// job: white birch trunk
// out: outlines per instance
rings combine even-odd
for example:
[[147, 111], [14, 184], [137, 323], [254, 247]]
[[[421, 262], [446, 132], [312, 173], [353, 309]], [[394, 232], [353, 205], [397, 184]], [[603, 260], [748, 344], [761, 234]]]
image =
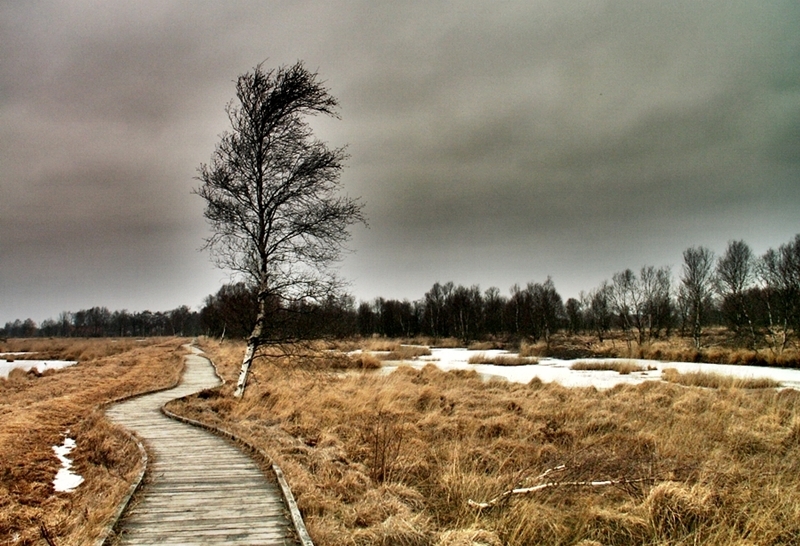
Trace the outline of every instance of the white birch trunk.
[[234, 393], [234, 397], [239, 398], [243, 396], [246, 385], [249, 369], [252, 363], [257, 343], [253, 341], [252, 336], [248, 341], [247, 348], [243, 360], [238, 380], [236, 389]]
[[236, 398], [241, 398], [244, 394], [247, 382], [248, 375], [257, 347], [259, 346], [266, 318], [266, 302], [259, 296], [259, 312], [256, 319], [256, 323], [252, 333], [248, 339], [246, 351], [243, 360], [234, 396]]

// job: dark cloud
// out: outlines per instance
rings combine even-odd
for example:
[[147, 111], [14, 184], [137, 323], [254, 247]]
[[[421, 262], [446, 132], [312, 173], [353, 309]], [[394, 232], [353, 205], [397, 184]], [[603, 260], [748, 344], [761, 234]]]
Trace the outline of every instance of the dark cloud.
[[152, 1], [136, 2], [5, 2], [0, 5], [0, 37], [5, 52], [0, 74], [0, 321], [31, 316], [39, 321], [64, 309], [93, 306], [164, 309], [183, 304], [196, 305], [228, 278], [197, 251], [206, 233], [200, 200], [190, 194], [198, 165], [208, 159], [226, 120], [223, 107], [233, 96], [233, 79], [262, 60], [269, 67], [302, 59], [322, 76], [341, 103], [342, 120], [314, 120], [319, 135], [336, 146], [348, 144], [351, 157], [344, 179], [347, 191], [365, 198], [372, 229], [357, 229], [343, 270], [358, 297], [419, 297], [435, 280], [507, 287], [551, 276], [566, 296], [591, 288], [617, 270], [647, 264], [678, 266], [683, 248], [701, 243], [721, 251], [727, 239], [746, 239], [759, 253], [800, 233], [800, 9], [795, 1], [679, 1], [395, 2], [226, 2]]

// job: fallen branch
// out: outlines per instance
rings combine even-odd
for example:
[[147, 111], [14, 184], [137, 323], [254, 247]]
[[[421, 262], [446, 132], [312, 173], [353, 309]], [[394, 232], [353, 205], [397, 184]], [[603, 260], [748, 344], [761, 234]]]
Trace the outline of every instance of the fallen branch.
[[[547, 489], [557, 487], [595, 487], [634, 483], [648, 480], [648, 478], [638, 478], [636, 479], [627, 479], [592, 481], [572, 481], [568, 482], [556, 481], [547, 482], [533, 486], [524, 488], [517, 488], [510, 490], [504, 492], [498, 496], [486, 502], [477, 502], [471, 499], [468, 500], [468, 505], [474, 508], [481, 510], [493, 507], [502, 501], [505, 500], [513, 495], [528, 494]], [[553, 472], [566, 469], [565, 465], [559, 465], [559, 466], [549, 469], [534, 479], [541, 479]]]

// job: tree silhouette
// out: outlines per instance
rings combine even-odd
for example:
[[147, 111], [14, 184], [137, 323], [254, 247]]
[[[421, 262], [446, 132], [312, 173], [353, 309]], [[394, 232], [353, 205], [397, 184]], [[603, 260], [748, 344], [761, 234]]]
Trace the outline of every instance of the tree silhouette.
[[349, 236], [348, 226], [364, 221], [361, 203], [356, 199], [340, 195], [340, 175], [346, 155], [343, 148], [329, 149], [326, 144], [314, 138], [306, 118], [319, 114], [336, 117], [337, 101], [312, 72], [299, 62], [291, 66], [266, 71], [259, 65], [239, 77], [236, 84], [236, 99], [226, 107], [232, 130], [223, 134], [208, 165], [201, 165], [198, 178], [203, 183], [196, 191], [206, 202], [205, 214], [213, 233], [205, 245], [218, 265], [239, 273], [256, 289], [258, 304], [255, 325], [249, 337], [235, 396], [243, 396], [249, 369], [258, 347], [263, 343], [281, 341], [282, 327], [271, 331], [271, 318], [282, 315], [282, 310], [296, 309], [302, 301], [323, 300], [336, 292], [340, 284], [331, 269]]

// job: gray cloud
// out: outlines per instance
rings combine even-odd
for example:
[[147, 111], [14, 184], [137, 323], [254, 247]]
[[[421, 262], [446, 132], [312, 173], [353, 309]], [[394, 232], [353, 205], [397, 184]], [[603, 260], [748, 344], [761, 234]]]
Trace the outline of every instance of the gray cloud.
[[721, 250], [728, 239], [744, 238], [760, 253], [800, 232], [800, 9], [793, 0], [762, 2], [546, 1], [543, 2], [297, 2], [287, 6], [255, 2], [6, 2], [0, 5], [0, 38], [5, 46], [0, 71], [0, 322], [27, 316], [40, 320], [66, 309], [97, 305], [159, 309], [196, 304], [228, 278], [196, 251], [206, 233], [199, 199], [189, 194], [198, 165], [209, 158], [219, 133], [227, 128], [223, 105], [232, 98], [234, 77], [261, 61], [270, 66], [302, 60], [321, 74], [341, 103], [342, 120], [314, 120], [320, 136], [335, 145], [348, 144], [351, 160], [343, 178], [348, 192], [364, 196], [372, 229], [357, 229], [343, 270], [358, 297], [418, 297], [437, 279], [506, 287], [551, 275], [566, 296], [591, 288], [617, 270], [649, 263], [679, 265], [681, 250], [699, 243]]

